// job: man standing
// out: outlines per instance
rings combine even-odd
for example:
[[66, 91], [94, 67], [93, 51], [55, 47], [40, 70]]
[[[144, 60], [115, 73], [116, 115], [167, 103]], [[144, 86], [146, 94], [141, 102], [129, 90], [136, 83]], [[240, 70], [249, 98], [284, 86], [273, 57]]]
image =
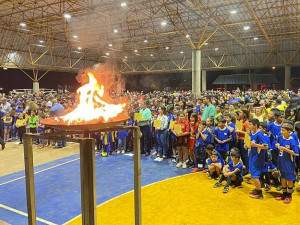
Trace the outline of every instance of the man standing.
[[11, 112], [12, 108], [11, 109], [11, 104], [8, 102], [7, 102], [6, 98], [2, 98], [1, 102], [2, 100], [2, 104], [1, 107], [2, 105], [2, 110], [6, 113], [7, 112]]
[[205, 98], [204, 96], [204, 103], [206, 106], [204, 109], [204, 111], [202, 117], [202, 121], [206, 121], [208, 117], [209, 118], [213, 118], [214, 119], [216, 114], [216, 110], [215, 106], [211, 104], [211, 98], [210, 96], [206, 96]]
[[142, 120], [138, 121], [137, 122], [137, 123], [140, 128], [142, 135], [140, 140], [141, 148], [141, 154], [144, 154], [145, 152], [145, 156], [149, 156], [150, 154], [150, 148], [149, 144], [150, 136], [150, 128], [151, 112], [147, 107], [145, 102], [143, 101], [140, 106], [141, 108], [139, 112], [140, 113], [142, 114]]

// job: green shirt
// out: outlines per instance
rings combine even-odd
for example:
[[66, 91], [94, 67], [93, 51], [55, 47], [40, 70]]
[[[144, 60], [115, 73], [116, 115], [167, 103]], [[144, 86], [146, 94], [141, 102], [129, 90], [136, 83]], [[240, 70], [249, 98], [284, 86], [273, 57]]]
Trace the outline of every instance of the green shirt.
[[[144, 109], [142, 109], [138, 112], [142, 114], [142, 120], [150, 119], [151, 119], [151, 111], [147, 108], [143, 110]], [[141, 122], [140, 121], [139, 126], [143, 126], [148, 125], [150, 124], [150, 120], [149, 121]]]
[[36, 124], [38, 120], [38, 116], [33, 116], [35, 117], [29, 117], [28, 124], [29, 122], [29, 127], [32, 128], [36, 128], [37, 127]]
[[206, 121], [206, 119], [210, 117], [215, 118], [216, 110], [214, 105], [210, 104], [210, 105], [205, 107], [202, 117], [202, 121]]

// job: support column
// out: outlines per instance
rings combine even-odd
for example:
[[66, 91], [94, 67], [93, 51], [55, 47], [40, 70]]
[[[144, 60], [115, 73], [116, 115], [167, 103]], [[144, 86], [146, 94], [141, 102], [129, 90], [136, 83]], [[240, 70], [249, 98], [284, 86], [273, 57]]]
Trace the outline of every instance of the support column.
[[141, 225], [142, 223], [141, 210], [141, 162], [140, 143], [140, 137], [141, 137], [140, 133], [140, 129], [138, 126], [133, 128], [133, 140], [134, 160], [134, 201], [135, 225]]
[[202, 91], [206, 91], [207, 87], [206, 89], [207, 82], [206, 84], [206, 73], [207, 71], [206, 70], [202, 70]]
[[91, 138], [84, 138], [80, 140], [80, 162], [81, 184], [81, 198], [82, 220], [82, 225], [97, 225], [96, 212], [96, 186], [95, 163], [95, 157], [94, 153], [95, 145], [95, 139]]
[[33, 84], [33, 94], [37, 93], [39, 90], [39, 82], [38, 81], [34, 81]]
[[201, 54], [201, 50], [193, 50], [192, 53], [192, 81], [193, 93], [198, 97], [200, 96], [201, 88]]
[[290, 89], [291, 75], [291, 67], [289, 66], [285, 66], [285, 90], [288, 89]]

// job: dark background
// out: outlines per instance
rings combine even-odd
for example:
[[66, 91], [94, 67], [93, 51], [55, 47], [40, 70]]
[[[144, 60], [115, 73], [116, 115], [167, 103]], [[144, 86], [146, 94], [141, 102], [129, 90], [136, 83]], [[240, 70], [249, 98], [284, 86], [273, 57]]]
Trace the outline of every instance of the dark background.
[[[162, 90], [170, 86], [170, 90], [190, 90], [192, 83], [191, 72], [184, 72], [182, 73], [170, 73], [152, 74], [130, 75], [124, 75], [123, 77], [126, 82], [126, 90], [135, 91], [150, 91], [156, 89]], [[32, 82], [21, 70], [15, 69], [10, 69], [6, 70], [0, 69], [0, 88], [4, 89], [0, 92], [8, 92], [13, 89], [32, 89]], [[75, 79], [77, 73], [55, 72], [50, 72], [40, 80], [40, 88], [46, 88], [57, 89], [58, 84], [63, 86], [68, 85], [70, 91], [74, 91], [79, 87], [79, 83]], [[259, 69], [251, 69], [250, 74], [273, 74], [280, 83], [276, 86], [279, 89], [284, 89], [284, 67], [279, 67], [274, 70], [265, 68]], [[249, 73], [249, 69], [245, 70], [234, 70], [212, 71], [207, 71], [207, 89], [217, 88], [218, 87], [212, 84], [216, 78], [220, 75], [240, 74]], [[298, 82], [292, 83], [294, 89], [298, 89], [300, 86], [300, 68], [292, 67], [291, 72], [293, 78], [299, 78]], [[25, 71], [31, 75], [32, 71]], [[40, 76], [44, 72], [39, 71]]]

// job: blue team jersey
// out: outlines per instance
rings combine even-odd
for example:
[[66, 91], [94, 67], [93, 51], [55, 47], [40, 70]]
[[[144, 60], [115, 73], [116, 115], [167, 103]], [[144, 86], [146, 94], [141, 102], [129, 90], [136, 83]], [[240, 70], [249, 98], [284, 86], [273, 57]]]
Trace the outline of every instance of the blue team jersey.
[[[264, 150], [260, 150], [256, 147], [252, 147], [250, 148], [249, 157], [249, 166], [254, 168], [261, 169], [263, 168], [265, 161], [265, 155], [266, 155]], [[250, 132], [251, 142], [253, 141], [257, 144], [268, 145], [268, 143], [265, 137], [261, 131], [257, 131], [254, 135], [252, 132]]]
[[278, 136], [281, 135], [281, 125], [278, 125], [274, 123], [276, 122], [271, 122], [273, 123], [268, 124], [267, 129], [268, 133], [269, 131], [271, 135], [270, 137], [271, 147], [269, 145], [269, 149], [277, 150], [275, 146], [275, 145], [277, 142]]
[[271, 162], [265, 162], [262, 172], [266, 172], [265, 173], [270, 171], [268, 170], [272, 170], [276, 168], [276, 166]]
[[232, 140], [230, 141], [232, 142], [236, 140], [236, 133], [235, 129], [236, 131], [235, 127], [235, 123], [232, 122], [228, 124], [228, 126], [234, 129], [232, 133], [231, 131]]
[[[218, 159], [222, 160], [221, 161], [222, 167], [226, 164], [225, 163], [220, 153], [217, 151], [218, 153]], [[210, 158], [210, 155], [209, 156]], [[208, 160], [209, 160], [209, 159], [208, 158]]]
[[120, 139], [125, 138], [129, 135], [128, 134], [127, 130], [119, 130], [121, 131], [117, 131], [117, 138]]
[[270, 149], [271, 144], [270, 139], [270, 135], [268, 134], [263, 134], [266, 140], [269, 147]]
[[[277, 163], [278, 170], [288, 173], [294, 173], [295, 169], [295, 156], [292, 155], [284, 151], [279, 151], [279, 153]], [[279, 136], [278, 141], [278, 142], [280, 145], [281, 146], [287, 148], [291, 150], [297, 154], [299, 154], [299, 150], [297, 145], [295, 141], [292, 137], [289, 137], [289, 139], [285, 139], [283, 136]]]
[[215, 127], [214, 126], [210, 126], [209, 128], [211, 132], [210, 133], [210, 143], [214, 145], [214, 137]]
[[297, 146], [298, 146], [298, 150], [299, 148], [299, 139], [297, 135], [298, 134], [296, 134], [293, 132], [291, 132], [290, 135], [295, 141]]
[[[223, 159], [218, 156], [218, 158], [215, 163], [221, 163], [222, 165], [223, 168], [222, 160]], [[208, 160], [208, 165], [211, 165], [213, 163], [211, 159]]]
[[[230, 130], [227, 128], [222, 129], [218, 128], [214, 131], [214, 136], [215, 134], [216, 138], [222, 141], [230, 138], [231, 134], [230, 135]], [[220, 151], [229, 151], [229, 142], [225, 143], [221, 143], [223, 144], [217, 143], [217, 150]]]
[[228, 163], [229, 169], [231, 172], [235, 171], [235, 169], [237, 169], [240, 171], [234, 174], [242, 180], [243, 180], [243, 176], [242, 174], [243, 168], [243, 164], [239, 161], [237, 165], [234, 165], [233, 161], [232, 161]]
[[[42, 133], [44, 130], [44, 128], [40, 127], [37, 128], [38, 133]], [[44, 125], [42, 123], [38, 122], [39, 125]]]
[[[199, 146], [202, 142], [203, 145], [208, 145], [210, 142], [210, 135], [207, 129], [206, 129], [201, 133], [207, 136], [206, 140], [204, 141], [201, 135], [200, 134], [198, 139], [196, 139], [195, 147]], [[196, 134], [198, 134], [199, 130], [198, 132], [198, 128], [196, 131]]]

